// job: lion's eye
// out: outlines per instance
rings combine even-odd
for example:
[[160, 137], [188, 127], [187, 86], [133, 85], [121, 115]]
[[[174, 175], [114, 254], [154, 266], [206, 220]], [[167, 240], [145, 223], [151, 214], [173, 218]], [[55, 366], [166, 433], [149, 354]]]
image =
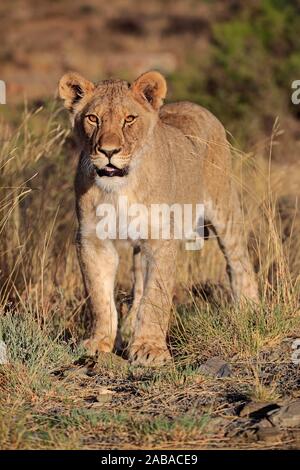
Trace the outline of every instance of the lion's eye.
[[98, 118], [97, 116], [93, 114], [90, 114], [86, 116], [86, 117], [90, 123], [91, 122], [93, 124], [97, 124], [98, 122]]
[[133, 122], [134, 120], [135, 122], [136, 116], [132, 115], [128, 115], [127, 117], [126, 115], [125, 122], [129, 124]]

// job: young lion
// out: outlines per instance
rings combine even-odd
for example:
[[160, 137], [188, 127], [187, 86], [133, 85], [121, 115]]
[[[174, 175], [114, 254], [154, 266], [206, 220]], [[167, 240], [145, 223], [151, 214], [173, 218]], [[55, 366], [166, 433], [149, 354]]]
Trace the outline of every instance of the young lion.
[[[94, 318], [93, 334], [84, 344], [92, 355], [98, 351], [111, 352], [116, 340], [118, 318], [114, 298], [114, 285], [118, 262], [118, 254], [115, 240], [97, 237], [96, 228], [99, 218], [95, 213], [100, 204], [111, 204], [117, 208], [119, 196], [126, 196], [129, 204], [139, 203], [149, 208], [153, 204], [203, 204], [205, 221], [210, 226], [217, 237], [226, 261], [234, 298], [238, 300], [244, 298], [256, 301], [258, 297], [257, 288], [242, 232], [242, 217], [236, 192], [231, 177], [231, 156], [223, 126], [209, 111], [193, 103], [182, 102], [161, 106], [167, 90], [166, 81], [160, 73], [153, 71], [142, 74], [133, 84], [120, 80], [105, 80], [96, 85], [75, 73], [66, 73], [59, 82], [59, 94], [70, 113], [80, 155], [75, 184], [77, 214], [79, 223], [78, 238], [78, 252], [85, 285], [90, 297]], [[138, 239], [128, 236], [128, 241], [134, 246], [135, 296], [132, 308], [125, 322], [124, 332], [132, 334], [129, 346], [129, 359], [133, 364], [146, 365], [159, 365], [170, 358], [166, 340], [175, 274], [175, 259], [179, 241], [173, 237], [167, 239], [147, 237]]]

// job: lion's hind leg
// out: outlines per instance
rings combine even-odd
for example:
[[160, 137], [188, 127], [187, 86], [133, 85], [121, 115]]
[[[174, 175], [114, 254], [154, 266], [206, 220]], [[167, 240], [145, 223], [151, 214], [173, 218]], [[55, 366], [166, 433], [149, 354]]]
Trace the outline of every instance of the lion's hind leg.
[[211, 227], [217, 238], [220, 248], [223, 253], [225, 258], [233, 295], [234, 299], [238, 301], [242, 299], [252, 300], [258, 302], [258, 289], [253, 270], [249, 257], [244, 227], [244, 222], [238, 200], [237, 195], [233, 194], [229, 204], [221, 207], [214, 207], [210, 203], [207, 215], [211, 223]]

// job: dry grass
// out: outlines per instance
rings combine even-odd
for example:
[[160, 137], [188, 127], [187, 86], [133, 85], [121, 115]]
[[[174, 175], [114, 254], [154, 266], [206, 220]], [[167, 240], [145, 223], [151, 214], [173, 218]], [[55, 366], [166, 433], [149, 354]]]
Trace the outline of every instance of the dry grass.
[[[0, 138], [3, 142], [0, 155], [0, 200], [1, 266], [0, 333], [8, 346], [12, 364], [0, 368], [0, 448], [135, 448], [140, 446], [149, 448], [259, 446], [234, 439], [230, 444], [225, 428], [235, 420], [235, 409], [238, 403], [251, 399], [274, 400], [295, 393], [295, 377], [290, 374], [289, 365], [281, 367], [280, 346], [283, 340], [299, 333], [299, 307], [300, 221], [297, 198], [299, 194], [299, 164], [272, 164], [272, 148], [281, 137], [277, 121], [269, 141], [262, 143], [260, 152], [244, 154], [234, 149], [234, 178], [239, 188], [245, 216], [245, 232], [259, 281], [262, 301], [260, 307], [246, 306], [241, 310], [224, 302], [227, 283], [224, 262], [214, 239], [208, 240], [203, 250], [197, 254], [181, 252], [178, 258], [177, 283], [175, 294], [177, 304], [170, 333], [170, 345], [176, 360], [169, 370], [159, 371], [133, 370], [123, 360], [115, 366], [114, 362], [71, 366], [83, 353], [75, 346], [82, 335], [81, 317], [85, 310], [85, 300], [73, 242], [75, 226], [73, 192], [72, 183], [76, 162], [72, 153], [73, 147], [58, 109], [51, 107], [31, 112], [25, 110], [21, 124], [16, 129], [1, 123]], [[206, 358], [218, 354], [231, 361], [235, 371], [233, 378], [220, 381], [200, 376], [195, 367]], [[129, 254], [124, 252], [118, 279], [118, 292], [128, 292], [130, 288], [130, 269], [126, 264]], [[102, 396], [103, 386], [109, 389]]]

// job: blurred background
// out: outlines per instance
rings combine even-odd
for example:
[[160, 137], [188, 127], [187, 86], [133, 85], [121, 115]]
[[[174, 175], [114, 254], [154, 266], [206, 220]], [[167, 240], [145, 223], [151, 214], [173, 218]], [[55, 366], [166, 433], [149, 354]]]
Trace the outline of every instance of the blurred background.
[[300, 133], [298, 121], [300, 115], [299, 108], [290, 104], [291, 82], [300, 76], [300, 2], [296, 0], [253, 0], [246, 2], [235, 0], [150, 0], [143, 2], [136, 0], [91, 0], [84, 2], [77, 0], [44, 0], [37, 2], [33, 0], [2, 0], [0, 5], [1, 25], [0, 68], [1, 78], [7, 82], [9, 108], [14, 103], [22, 103], [25, 97], [38, 103], [53, 97], [57, 82], [66, 70], [75, 70], [96, 81], [109, 77], [121, 77], [131, 80], [141, 73], [152, 68], [157, 69], [166, 74], [169, 82], [169, 100], [180, 99], [189, 99], [206, 106], [219, 117], [240, 143], [242, 138], [253, 145], [266, 135], [270, 135], [276, 116], [280, 117], [285, 132], [280, 148], [276, 149], [276, 157], [283, 151], [289, 159], [296, 158], [299, 149]]
[[[82, 286], [73, 243], [76, 224], [74, 213], [73, 178], [76, 165], [74, 146], [66, 114], [56, 99], [57, 82], [65, 71], [75, 70], [95, 82], [112, 76], [132, 80], [148, 69], [158, 69], [167, 77], [169, 87], [167, 101], [190, 100], [205, 106], [223, 122], [233, 148], [234, 174], [243, 204], [250, 251], [263, 291], [273, 291], [279, 277], [296, 281], [299, 275], [300, 227], [298, 200], [300, 189], [299, 157], [300, 135], [300, 107], [291, 103], [291, 82], [300, 78], [300, 0], [252, 0], [247, 2], [235, 0], [150, 0], [143, 2], [136, 0], [91, 0], [84, 2], [77, 0], [2, 0], [0, 4], [1, 32], [0, 55], [0, 78], [7, 84], [7, 104], [0, 106], [1, 165], [0, 170], [1, 200], [1, 278], [3, 306], [11, 299], [24, 298], [33, 303], [32, 292], [45, 315], [66, 303], [66, 311], [74, 312], [83, 301]], [[178, 283], [175, 296], [181, 303], [181, 286], [227, 284], [224, 262], [214, 240], [210, 240], [202, 252], [191, 255], [184, 252], [178, 263]], [[121, 288], [128, 293], [131, 283], [130, 271], [121, 265], [119, 280]]]

